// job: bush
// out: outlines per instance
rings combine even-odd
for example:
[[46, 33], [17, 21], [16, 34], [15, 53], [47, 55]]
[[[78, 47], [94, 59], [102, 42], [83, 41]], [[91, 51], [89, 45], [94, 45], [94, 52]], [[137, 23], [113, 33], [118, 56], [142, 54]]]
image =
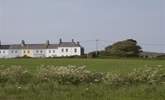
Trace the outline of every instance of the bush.
[[106, 47], [105, 49], [106, 55], [116, 56], [121, 57], [138, 57], [140, 52], [142, 51], [140, 46], [138, 44], [137, 46], [137, 41], [132, 39], [126, 39], [128, 40], [120, 41], [119, 41], [110, 46]]
[[17, 83], [22, 84], [29, 83], [30, 79], [31, 81], [32, 76], [33, 75], [26, 70], [22, 68], [24, 67], [18, 66], [12, 66], [4, 69], [2, 69], [0, 71], [0, 83]]
[[141, 69], [135, 69], [131, 72], [125, 75], [117, 74], [107, 74], [108, 78], [107, 77], [108, 82], [112, 85], [132, 85], [141, 83], [148, 84], [157, 84], [164, 83], [165, 81], [165, 74], [162, 72], [164, 72], [163, 69], [157, 66], [158, 67], [148, 67]]
[[78, 67], [76, 66], [41, 66], [35, 74], [29, 73], [31, 72], [27, 70], [20, 66], [12, 66], [10, 67], [0, 67], [0, 84], [36, 84], [34, 85], [45, 83], [47, 84], [54, 83], [52, 84], [57, 83], [63, 85], [69, 84], [71, 85], [88, 84], [101, 83], [105, 83], [114, 86], [132, 85], [141, 84], [160, 84], [165, 83], [165, 76], [164, 72], [165, 72], [163, 68], [159, 66], [153, 67], [148, 67], [141, 69], [136, 69], [131, 72], [127, 74], [122, 75], [120, 74], [104, 73], [98, 72], [94, 72], [87, 70], [85, 66]]
[[57, 67], [53, 66], [43, 66], [40, 70], [38, 75], [38, 79], [41, 81], [47, 82], [50, 81], [54, 81], [59, 83], [60, 84], [72, 84], [76, 85], [82, 83], [97, 83], [102, 81], [104, 77], [104, 74], [103, 73], [99, 73], [88, 71], [85, 66], [78, 67], [76, 66], [61, 66]]

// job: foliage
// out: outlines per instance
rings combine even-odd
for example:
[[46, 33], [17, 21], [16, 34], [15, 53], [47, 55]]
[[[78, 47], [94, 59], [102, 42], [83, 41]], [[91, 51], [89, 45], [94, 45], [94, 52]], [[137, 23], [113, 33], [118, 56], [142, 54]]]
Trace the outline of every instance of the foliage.
[[145, 85], [129, 86], [125, 86], [117, 88], [114, 88], [102, 83], [100, 84], [95, 85], [95, 84], [74, 86], [75, 85], [59, 85], [55, 83], [46, 83], [48, 84], [30, 85], [23, 85], [25, 86], [19, 85], [5, 85], [2, 87], [0, 87], [0, 100], [164, 100], [165, 96], [165, 86], [163, 85]]
[[4, 84], [8, 83], [11, 84], [23, 84], [34, 83], [51, 82], [55, 82], [59, 84], [70, 84], [77, 85], [83, 83], [97, 83], [102, 82], [103, 78], [104, 78], [104, 74], [100, 72], [92, 72], [86, 69], [86, 67], [84, 66], [79, 67], [75, 66], [44, 66], [40, 67], [40, 68], [37, 73], [33, 74], [31, 73], [27, 70], [20, 66], [13, 66], [9, 67], [1, 67], [0, 72], [0, 85], [1, 83]]
[[32, 77], [31, 73], [23, 68], [24, 67], [18, 66], [11, 66], [7, 68], [4, 68], [1, 66], [2, 69], [0, 71], [0, 83], [12, 83], [10, 84], [14, 83], [23, 84], [29, 83]]
[[154, 100], [164, 100], [165, 96], [164, 94], [165, 90], [165, 79], [164, 68], [160, 65], [155, 66], [148, 66], [144, 68], [140, 69], [136, 69], [130, 72], [125, 74], [117, 73], [109, 73], [111, 72], [105, 73], [95, 72], [87, 70], [86, 67], [82, 66], [78, 67], [79, 66], [42, 66], [34, 72], [36, 73], [32, 73], [28, 70], [20, 66], [9, 66], [11, 67], [3, 66], [0, 67], [0, 99], [5, 100], [43, 100], [56, 100], [54, 99], [63, 100], [110, 100], [147, 100], [145, 99]]
[[141, 83], [148, 84], [160, 84], [165, 82], [165, 78], [164, 69], [158, 66], [156, 67], [148, 67], [141, 69], [135, 69], [131, 72], [125, 75], [117, 74], [109, 74], [108, 77], [109, 75], [108, 80], [110, 81], [108, 81], [110, 84], [119, 86], [120, 84], [120, 86], [123, 85], [133, 85]]
[[21, 57], [15, 57], [18, 58], [23, 59], [26, 58], [30, 58], [28, 59], [33, 58], [27, 55], [25, 55]]
[[83, 66], [79, 67], [75, 66], [57, 66], [59, 67], [51, 66], [43, 66], [39, 72], [38, 76], [39, 80], [44, 81], [54, 81], [59, 83], [60, 84], [74, 84], [76, 85], [82, 83], [97, 83], [102, 81], [103, 79], [103, 73], [93, 72], [90, 71], [85, 68], [87, 67]]
[[106, 47], [106, 52], [110, 54], [109, 55], [117, 56], [124, 57], [133, 57], [138, 56], [141, 51], [141, 47], [137, 45], [137, 44], [136, 40], [130, 39], [122, 41], [120, 41], [115, 43], [111, 46]]
[[140, 83], [149, 84], [159, 84], [165, 82], [165, 78], [164, 69], [158, 66], [156, 67], [148, 67], [141, 69], [135, 69], [131, 72], [127, 74], [120, 74], [110, 73], [94, 72], [87, 70], [85, 66], [79, 66], [81, 67], [73, 66], [43, 66], [34, 74], [30, 73], [29, 71], [25, 69], [20, 66], [10, 66], [12, 67], [7, 67], [5, 68], [1, 67], [0, 74], [0, 85], [1, 83], [5, 84], [7, 83], [16, 84], [20, 84], [37, 83], [35, 84], [41, 83], [45, 83], [54, 82], [60, 84], [70, 84], [75, 85], [84, 84], [103, 83], [107, 83], [113, 85], [127, 85]]
[[[88, 53], [88, 58], [95, 58], [99, 55], [99, 51], [98, 50], [96, 54], [96, 51], [93, 51]], [[97, 53], [98, 53], [98, 54], [97, 55]]]

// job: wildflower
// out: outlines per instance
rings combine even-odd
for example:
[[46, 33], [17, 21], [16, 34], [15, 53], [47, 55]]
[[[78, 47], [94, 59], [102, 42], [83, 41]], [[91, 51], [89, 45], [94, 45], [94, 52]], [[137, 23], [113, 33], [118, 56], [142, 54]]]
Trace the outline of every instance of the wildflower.
[[19, 86], [16, 88], [20, 89], [23, 88]]
[[88, 88], [84, 89], [87, 91], [90, 89]]
[[158, 67], [162, 67], [164, 65], [157, 65]]

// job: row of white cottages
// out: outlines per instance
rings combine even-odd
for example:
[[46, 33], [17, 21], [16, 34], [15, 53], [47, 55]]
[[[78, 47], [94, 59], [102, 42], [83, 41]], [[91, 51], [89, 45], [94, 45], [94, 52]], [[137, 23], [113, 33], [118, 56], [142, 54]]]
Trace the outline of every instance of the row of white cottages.
[[71, 42], [63, 42], [61, 38], [58, 44], [50, 44], [47, 40], [45, 44], [26, 44], [24, 40], [21, 41], [21, 44], [16, 44], [2, 45], [0, 42], [0, 58], [9, 58], [24, 57], [24, 56], [36, 58], [39, 57], [59, 57], [74, 56], [78, 56], [82, 55], [84, 51], [83, 47], [78, 43], [80, 42], [74, 42], [73, 38]]

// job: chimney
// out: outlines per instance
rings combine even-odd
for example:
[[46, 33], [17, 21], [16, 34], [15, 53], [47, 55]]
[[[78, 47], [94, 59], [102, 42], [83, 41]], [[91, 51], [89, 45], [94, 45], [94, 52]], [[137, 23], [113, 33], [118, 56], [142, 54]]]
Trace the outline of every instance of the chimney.
[[62, 39], [60, 37], [59, 41], [60, 45], [62, 43]]
[[80, 43], [81, 42], [77, 41], [77, 45], [80, 45]]
[[46, 42], [46, 46], [48, 46], [50, 43], [48, 39]]
[[74, 43], [74, 39], [72, 39], [72, 43]]
[[25, 46], [25, 41], [23, 40], [22, 39], [21, 44], [22, 47]]

